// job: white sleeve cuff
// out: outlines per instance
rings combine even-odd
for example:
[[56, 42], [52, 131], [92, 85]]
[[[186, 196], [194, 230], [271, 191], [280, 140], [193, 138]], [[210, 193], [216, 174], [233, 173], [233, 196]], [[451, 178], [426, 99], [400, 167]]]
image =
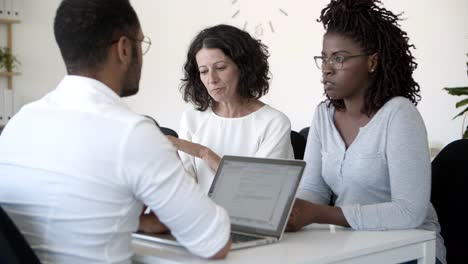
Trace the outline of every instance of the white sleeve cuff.
[[222, 249], [227, 243], [230, 238], [230, 222], [229, 217], [227, 213], [223, 207], [217, 206], [215, 221], [213, 221], [207, 232], [202, 236], [194, 242], [189, 244], [185, 244], [186, 248], [192, 253], [205, 258], [212, 257]]

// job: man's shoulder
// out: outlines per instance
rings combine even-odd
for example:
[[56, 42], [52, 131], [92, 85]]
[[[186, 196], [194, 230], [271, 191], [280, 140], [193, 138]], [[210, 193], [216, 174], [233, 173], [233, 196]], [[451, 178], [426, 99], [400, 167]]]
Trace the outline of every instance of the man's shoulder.
[[136, 113], [130, 110], [125, 108], [115, 107], [110, 106], [109, 108], [103, 111], [100, 111], [100, 115], [101, 115], [106, 118], [117, 121], [117, 122], [128, 123], [137, 123], [143, 121], [148, 120], [148, 118], [142, 115]]

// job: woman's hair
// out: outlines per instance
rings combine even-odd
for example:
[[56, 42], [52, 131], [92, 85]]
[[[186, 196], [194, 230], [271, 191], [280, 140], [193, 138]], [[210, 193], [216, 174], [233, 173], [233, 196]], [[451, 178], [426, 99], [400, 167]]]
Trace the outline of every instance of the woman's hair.
[[[378, 53], [378, 64], [372, 77], [372, 81], [364, 96], [364, 105], [362, 111], [369, 115], [379, 110], [387, 101], [396, 96], [402, 96], [407, 98], [416, 106], [420, 98], [420, 91], [419, 84], [413, 80], [412, 74], [417, 65], [409, 48], [416, 48], [409, 44], [407, 33], [401, 29], [399, 24], [401, 14], [396, 15], [381, 6], [381, 1], [375, 0], [331, 0], [327, 7], [322, 10], [318, 22], [322, 22], [327, 33], [335, 33], [351, 39], [363, 48], [363, 52], [369, 54]], [[345, 109], [344, 100], [329, 100], [336, 109]]]
[[263, 44], [258, 40], [254, 39], [246, 32], [232, 26], [226, 25], [219, 25], [202, 30], [194, 39], [189, 48], [186, 61], [184, 67], [185, 72], [180, 89], [186, 102], [191, 102], [196, 106], [197, 110], [204, 111], [213, 105], [213, 100], [208, 93], [200, 78], [200, 74], [196, 60], [196, 55], [202, 48], [213, 49], [219, 49], [235, 63], [239, 70], [238, 93], [241, 98], [250, 99], [258, 99], [267, 93], [269, 89], [269, 66], [267, 60], [269, 56], [267, 46]]

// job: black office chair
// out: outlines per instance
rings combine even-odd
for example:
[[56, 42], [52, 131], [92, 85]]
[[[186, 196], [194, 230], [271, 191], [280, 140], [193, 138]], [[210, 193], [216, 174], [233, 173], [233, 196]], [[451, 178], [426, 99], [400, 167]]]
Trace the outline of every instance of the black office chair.
[[466, 218], [461, 216], [467, 207], [468, 201], [467, 191], [468, 189], [468, 139], [461, 139], [448, 144], [435, 158], [432, 162], [432, 184], [431, 201], [438, 215], [439, 222], [441, 226], [441, 234], [444, 239], [447, 250], [447, 263], [466, 263], [466, 239], [468, 236], [468, 231], [466, 227]]
[[290, 133], [292, 148], [293, 146], [294, 157], [295, 159], [302, 160], [304, 157], [305, 148], [306, 144], [306, 140], [305, 139], [302, 135], [295, 131], [291, 130], [291, 135]]
[[166, 127], [161, 127], [160, 125], [160, 129], [163, 134], [166, 135], [174, 136], [174, 137], [178, 138], [178, 135], [175, 131], [171, 129]]
[[307, 142], [309, 130], [310, 127], [306, 127], [302, 129], [298, 132], [305, 138], [305, 139]]
[[178, 138], [178, 134], [173, 130], [169, 128], [165, 127], [161, 127], [156, 120], [152, 117], [147, 115], [142, 115], [153, 121], [160, 129], [163, 134], [166, 135], [174, 136], [174, 137]]
[[40, 263], [40, 262], [36, 255], [20, 232], [12, 221], [8, 216], [4, 210], [0, 206], [0, 263], [17, 264], [30, 264]]

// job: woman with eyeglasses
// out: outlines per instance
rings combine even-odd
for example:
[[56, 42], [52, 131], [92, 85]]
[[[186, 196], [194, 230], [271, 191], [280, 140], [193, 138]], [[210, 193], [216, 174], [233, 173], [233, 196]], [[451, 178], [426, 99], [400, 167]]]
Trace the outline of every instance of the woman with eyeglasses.
[[189, 48], [184, 68], [185, 74], [181, 88], [185, 101], [190, 102], [194, 105], [184, 112], [180, 124], [179, 139], [172, 138], [173, 143], [180, 151], [181, 158], [188, 172], [194, 176], [203, 190], [208, 193], [222, 155], [234, 155], [290, 159], [294, 158], [290, 137], [291, 127], [288, 117], [279, 111], [264, 103], [259, 99], [269, 91], [269, 70], [267, 46], [252, 37], [246, 32], [235, 27], [227, 25], [217, 25], [203, 30], [195, 37]]
[[322, 83], [327, 100], [317, 106], [309, 132], [305, 154], [307, 165], [288, 224], [288, 231], [296, 231], [311, 223], [322, 223], [338, 225], [359, 230], [384, 230], [417, 228], [436, 231], [437, 237], [437, 261], [445, 264], [445, 250], [436, 213], [430, 202], [430, 188], [431, 177], [430, 158], [425, 125], [416, 107], [420, 97], [420, 89], [412, 74], [417, 65], [410, 49], [407, 34], [399, 26], [400, 17], [385, 8], [377, 0], [332, 0], [321, 12], [319, 21], [324, 25], [325, 31], [321, 55], [314, 58], [317, 66], [322, 72]]

